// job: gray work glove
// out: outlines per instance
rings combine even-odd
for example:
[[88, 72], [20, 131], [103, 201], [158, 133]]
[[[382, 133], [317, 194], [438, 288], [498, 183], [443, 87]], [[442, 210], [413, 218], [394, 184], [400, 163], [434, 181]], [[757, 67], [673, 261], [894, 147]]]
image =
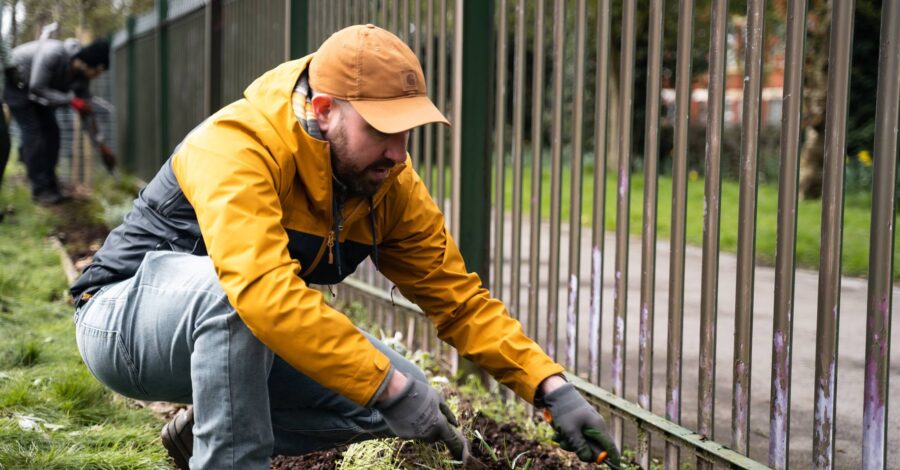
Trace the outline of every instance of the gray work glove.
[[433, 442], [440, 441], [444, 442], [455, 460], [466, 461], [469, 457], [467, 442], [462, 433], [453, 427], [460, 425], [439, 392], [425, 383], [409, 378], [405, 387], [395, 396], [375, 406], [382, 414], [389, 428], [400, 438]]
[[619, 452], [609, 435], [604, 420], [594, 408], [590, 406], [572, 384], [565, 384], [542, 398], [537, 405], [546, 407], [549, 412], [548, 420], [556, 431], [554, 439], [566, 450], [574, 451], [581, 461], [593, 463], [604, 463], [613, 468], [618, 468], [620, 461]]

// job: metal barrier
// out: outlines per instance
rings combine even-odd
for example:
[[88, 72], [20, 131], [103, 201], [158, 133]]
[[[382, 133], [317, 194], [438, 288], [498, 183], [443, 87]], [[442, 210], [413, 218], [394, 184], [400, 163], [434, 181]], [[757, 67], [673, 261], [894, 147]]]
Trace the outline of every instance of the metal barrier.
[[[691, 62], [697, 13], [694, 0], [681, 0], [668, 8], [663, 0], [647, 2], [646, 71], [635, 69], [639, 31], [637, 1], [581, 0], [495, 0], [192, 1], [189, 8], [171, 0], [118, 36], [115, 47], [119, 108], [120, 135], [140, 176], [150, 177], [176, 142], [204, 116], [236, 97], [254, 77], [288, 57], [298, 57], [346, 24], [375, 23], [403, 37], [421, 59], [430, 95], [455, 127], [427, 126], [414, 132], [409, 143], [412, 160], [444, 212], [470, 266], [552, 356], [567, 366], [572, 380], [600, 406], [610, 411], [616, 442], [636, 450], [643, 469], [659, 458], [672, 470], [689, 461], [703, 467], [885, 468], [900, 438], [887, 435], [892, 305], [893, 227], [900, 77], [900, 4], [883, 2], [879, 67], [868, 282], [841, 277], [843, 178], [854, 1], [832, 3], [825, 137], [825, 191], [822, 204], [820, 274], [796, 269], [797, 197], [807, 6], [803, 1], [772, 2], [785, 9], [783, 93], [765, 91], [766, 1], [747, 0], [746, 23], [735, 24], [726, 1], [708, 2], [708, 85], [694, 88]], [[390, 283], [366, 264], [341, 289], [339, 299], [360, 300], [388, 333], [403, 332], [409, 347], [425, 349], [452, 360], [416, 307], [391, 292]], [[773, 269], [756, 265], [757, 199], [760, 135], [775, 109], [781, 112], [776, 256]], [[741, 125], [736, 257], [720, 253], [724, 132], [735, 121]], [[703, 247], [687, 246], [690, 120], [705, 122]], [[663, 210], [671, 210], [670, 241], [657, 240], [662, 120], [672, 123], [671, 202], [663, 199]], [[729, 35], [740, 28], [745, 45], [741, 89], [728, 88]], [[632, 153], [635, 80], [647, 77], [642, 148]], [[630, 238], [632, 173], [642, 169], [641, 239]], [[615, 234], [606, 232], [607, 170], [615, 173]], [[866, 355], [838, 348], [839, 336], [861, 334], [865, 327]], [[665, 41], [675, 41], [674, 86], [662, 77]], [[841, 310], [863, 311], [867, 321], [838, 323]], [[674, 37], [665, 37], [665, 16], [678, 14]], [[154, 35], [168, 36], [170, 60], [159, 56], [166, 50]], [[164, 29], [138, 26], [162, 17]], [[703, 113], [693, 112], [695, 96], [703, 96]], [[168, 97], [167, 106], [154, 105], [158, 90]], [[630, 256], [640, 256], [640, 271], [631, 269]], [[549, 214], [542, 214], [543, 194], [549, 194]], [[731, 348], [718, 338], [731, 334], [735, 340]], [[742, 100], [739, 119], [730, 105]], [[665, 305], [666, 317], [656, 315], [657, 304]], [[585, 175], [593, 181], [593, 193], [587, 193]], [[621, 17], [621, 28], [615, 30], [612, 17]], [[626, 329], [637, 321], [636, 335]]]

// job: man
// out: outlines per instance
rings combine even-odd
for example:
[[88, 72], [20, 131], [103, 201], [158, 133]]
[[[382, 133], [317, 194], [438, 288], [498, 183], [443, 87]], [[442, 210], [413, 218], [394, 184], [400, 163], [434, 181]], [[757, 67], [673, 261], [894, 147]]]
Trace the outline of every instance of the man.
[[[1, 188], [11, 148], [7, 118], [6, 113], [3, 109], [2, 100], [0, 100], [0, 186]], [[14, 69], [14, 66], [11, 61], [10, 52], [7, 41], [0, 35], [0, 62], [5, 74]], [[5, 218], [5, 210], [0, 207], [0, 222]], [[2, 22], [2, 9], [0, 9], [0, 22]]]
[[180, 467], [203, 468], [267, 468], [272, 454], [295, 455], [380, 436], [445, 442], [455, 458], [466, 460], [467, 446], [439, 392], [428, 386], [421, 371], [376, 339], [357, 330], [345, 315], [330, 308], [309, 284], [338, 284], [367, 256], [410, 299], [417, 303], [434, 323], [439, 336], [524, 398], [548, 406], [563, 443], [591, 462], [606, 451], [614, 462], [619, 454], [606, 436], [603, 420], [560, 374], [564, 369], [548, 358], [466, 268], [441, 214], [409, 162], [406, 146], [409, 129], [432, 122], [449, 123], [426, 96], [423, 73], [414, 53], [393, 34], [367, 24], [338, 31], [312, 55], [269, 70], [246, 89], [245, 98], [223, 108], [191, 132], [139, 196], [123, 224], [114, 230], [71, 290], [76, 302], [77, 341], [84, 361], [98, 379], [121, 394], [141, 399], [193, 403], [193, 414], [181, 415], [163, 428], [163, 442]]
[[[93, 112], [90, 102], [90, 80], [102, 74], [109, 66], [109, 43], [104, 40], [97, 40], [84, 47], [76, 40], [70, 38], [64, 42], [53, 39], [41, 39], [15, 47], [12, 52], [13, 68], [7, 70], [4, 97], [21, 132], [20, 157], [25, 164], [34, 199], [38, 202], [55, 205], [63, 200], [55, 170], [59, 155], [60, 141], [60, 132], [55, 116], [55, 108], [62, 106], [71, 106], [84, 117], [91, 117]], [[94, 124], [88, 127], [90, 138], [100, 151], [105, 165], [109, 168], [115, 166], [115, 158], [111, 150], [103, 141]]]

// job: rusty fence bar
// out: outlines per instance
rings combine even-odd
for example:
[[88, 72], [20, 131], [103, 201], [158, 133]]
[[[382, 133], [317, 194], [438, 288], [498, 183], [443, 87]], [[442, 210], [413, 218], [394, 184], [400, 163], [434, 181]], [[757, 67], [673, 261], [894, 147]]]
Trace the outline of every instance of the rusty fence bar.
[[[685, 280], [685, 267], [687, 176], [687, 142], [690, 111], [691, 56], [692, 40], [694, 0], [680, 0], [677, 43], [675, 124], [674, 135], [674, 151], [672, 175], [672, 228], [670, 240], [669, 300], [668, 305], [666, 407], [666, 418], [676, 424], [680, 424], [681, 420], [683, 333], [683, 319]], [[666, 442], [666, 469], [677, 470], [679, 462], [679, 448]]]
[[[644, 409], [652, 411], [653, 369], [653, 349], [655, 305], [657, 224], [659, 128], [659, 114], [661, 79], [663, 39], [663, 18], [665, 5], [663, 0], [651, 0], [649, 4], [649, 18], [647, 84], [644, 160], [644, 192], [641, 255], [641, 271], [639, 328], [638, 405]], [[651, 460], [651, 441], [649, 433], [639, 429], [638, 436], [638, 457], [642, 468], [649, 468]]]
[[753, 293], [755, 266], [758, 140], [759, 134], [762, 61], [764, 42], [764, 22], [765, 0], [750, 0], [747, 4], [747, 25], [746, 29], [747, 43], [744, 70], [744, 78], [739, 206], [739, 226], [738, 230], [734, 351], [732, 419], [732, 442], [736, 451], [747, 455], [749, 451], [752, 329], [753, 313]]
[[558, 330], [559, 286], [559, 267], [562, 190], [562, 125], [563, 89], [564, 69], [563, 71], [565, 37], [564, 33], [565, 17], [565, 0], [554, 0], [553, 27], [553, 70], [552, 91], [553, 95], [552, 114], [551, 147], [550, 204], [550, 237], [548, 294], [545, 348], [549, 356], [559, 361], [557, 348]]
[[[421, 66], [425, 64], [421, 42], [421, 27], [422, 23], [421, 10], [422, 0], [414, 0], [413, 8], [414, 36], [412, 43], [413, 50], [417, 56]], [[411, 153], [413, 167], [421, 174], [421, 169], [420, 165], [423, 153], [421, 145], [423, 129], [419, 128], [412, 132], [410, 149]], [[409, 19], [407, 19], [406, 26], [410, 27]]]
[[542, 126], [540, 118], [543, 114], [542, 92], [543, 88], [544, 49], [543, 38], [545, 29], [544, 22], [544, 0], [535, 0], [535, 33], [533, 39], [533, 49], [534, 53], [532, 73], [533, 73], [532, 88], [531, 171], [530, 206], [530, 234], [528, 301], [527, 332], [537, 340], [540, 287], [540, 243], [541, 233], [542, 141]]
[[[612, 364], [613, 392], [622, 398], [625, 394], [625, 376], [627, 303], [630, 201], [630, 170], [633, 102], [633, 80], [635, 64], [636, 20], [636, 0], [626, 0], [623, 5], [620, 74], [620, 91], [618, 106], [618, 117], [620, 122], [618, 166], [616, 233], [614, 321], [613, 328], [613, 351]], [[613, 438], [617, 446], [622, 446], [624, 436], [622, 419], [616, 417], [613, 421]]]
[[506, 124], [505, 109], [507, 63], [506, 65], [507, 20], [506, 16], [507, 0], [499, 0], [497, 4], [499, 13], [496, 17], [498, 31], [496, 39], [495, 98], [494, 147], [494, 200], [493, 204], [494, 212], [493, 269], [490, 284], [494, 291], [494, 296], [501, 296], [503, 287], [503, 263], [505, 200], [505, 156], [504, 137]]
[[512, 150], [513, 173], [512, 186], [512, 230], [509, 308], [512, 315], [524, 324], [525, 317], [521, 307], [521, 296], [520, 283], [522, 282], [521, 265], [523, 218], [523, 160], [525, 100], [525, 54], [526, 46], [525, 23], [526, 17], [524, 0], [517, 0], [516, 4], [515, 57], [514, 61], [513, 108], [513, 127]]
[[900, 104], [900, 17], [900, 4], [896, 2], [884, 2], [882, 14], [874, 154], [874, 183], [872, 197], [868, 300], [867, 309], [866, 359], [864, 399], [862, 467], [868, 469], [884, 469], [888, 464], [887, 443], [891, 329], [892, 299], [892, 270], [894, 255], [894, 240], [896, 161], [898, 153], [898, 108]]
[[791, 370], [793, 339], [795, 260], [797, 217], [797, 188], [799, 172], [801, 96], [803, 85], [802, 72], [806, 26], [806, 2], [789, 2], [787, 16], [786, 51], [786, 63], [782, 120], [780, 177], [779, 183], [776, 261], [775, 269], [771, 404], [770, 409], [769, 464], [772, 468], [784, 469], [788, 467], [790, 437]]
[[[727, 0], [712, 3], [710, 35], [709, 64], [708, 107], [705, 164], [703, 252], [702, 258], [701, 287], [700, 346], [698, 372], [699, 377], [698, 404], [698, 434], [714, 440], [716, 343], [719, 261], [719, 241], [721, 202], [721, 166], [725, 67], [726, 58]], [[702, 469], [705, 465], [701, 460], [698, 464]]]
[[[425, 61], [426, 87], [432, 102], [437, 102], [436, 97], [434, 76], [435, 72], [434, 35], [434, 12], [433, 10], [434, 0], [426, 0], [426, 19], [425, 29], [427, 41], [425, 45]], [[434, 196], [433, 173], [433, 166], [435, 135], [434, 126], [427, 126], [424, 130], [424, 143], [425, 149], [423, 154], [425, 163], [423, 179], [427, 187], [431, 188]]]
[[583, 146], [584, 82], [584, 68], [586, 16], [586, 5], [584, 0], [577, 0], [575, 15], [576, 28], [575, 37], [574, 97], [572, 119], [570, 191], [569, 252], [568, 300], [566, 318], [566, 367], [577, 373], [579, 368], [577, 346], [579, 342], [578, 328], [580, 276], [580, 260], [582, 213], [583, 160], [582, 150]]
[[[448, 110], [447, 105], [446, 57], [447, 25], [446, 19], [441, 19], [439, 27], [437, 58], [437, 72], [438, 78], [436, 103], [439, 110], [446, 115]], [[445, 200], [446, 196], [445, 187], [445, 160], [446, 128], [442, 126], [437, 126], [436, 164], [437, 168], [436, 174], [437, 182], [433, 185], [432, 194], [441, 209], [446, 210]], [[447, 13], [447, 0], [440, 0], [438, 12]]]
[[601, 365], [600, 356], [602, 341], [601, 329], [603, 270], [605, 231], [606, 179], [608, 106], [608, 78], [610, 43], [610, 0], [599, 0], [597, 4], [596, 23], [596, 55], [594, 127], [594, 181], [591, 254], [591, 281], [589, 335], [589, 373], [593, 383], [600, 384], [601, 378]]
[[855, 0], [847, 0], [832, 4], [831, 34], [829, 50], [829, 66], [826, 115], [820, 251], [820, 272], [818, 293], [814, 408], [813, 463], [815, 469], [833, 469], [835, 451], [835, 414], [837, 379], [838, 325], [840, 309], [840, 277], [843, 212], [844, 163], [848, 101], [851, 43]]

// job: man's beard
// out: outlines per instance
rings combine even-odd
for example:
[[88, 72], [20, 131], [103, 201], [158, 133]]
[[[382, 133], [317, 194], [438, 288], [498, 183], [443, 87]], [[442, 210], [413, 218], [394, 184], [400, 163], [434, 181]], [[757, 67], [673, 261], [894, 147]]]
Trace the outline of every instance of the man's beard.
[[383, 180], [375, 180], [368, 176], [369, 170], [376, 168], [391, 168], [395, 164], [390, 160], [386, 158], [360, 169], [353, 163], [348, 155], [346, 135], [342, 126], [338, 127], [326, 136], [330, 144], [332, 171], [335, 178], [346, 187], [347, 195], [367, 197], [373, 196], [381, 186]]

